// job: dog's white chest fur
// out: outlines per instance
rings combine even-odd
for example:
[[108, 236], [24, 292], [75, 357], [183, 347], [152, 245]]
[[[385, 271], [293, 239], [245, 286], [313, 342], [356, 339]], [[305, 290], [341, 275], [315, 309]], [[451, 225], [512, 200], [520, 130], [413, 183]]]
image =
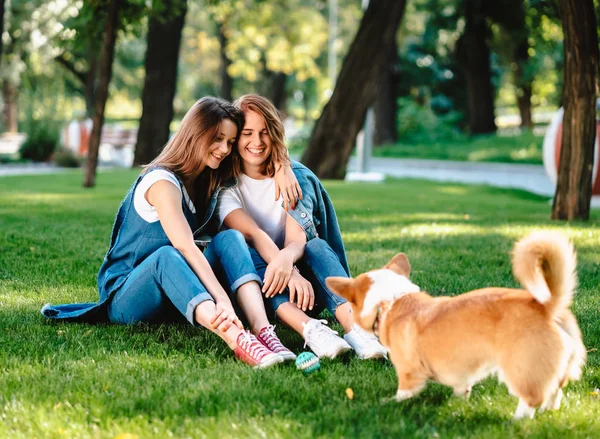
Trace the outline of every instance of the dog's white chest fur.
[[400, 275], [388, 269], [371, 271], [368, 275], [373, 281], [370, 288], [365, 297], [361, 315], [366, 316], [374, 312], [382, 302], [395, 300], [407, 294], [421, 292], [420, 288], [414, 284], [405, 276]]

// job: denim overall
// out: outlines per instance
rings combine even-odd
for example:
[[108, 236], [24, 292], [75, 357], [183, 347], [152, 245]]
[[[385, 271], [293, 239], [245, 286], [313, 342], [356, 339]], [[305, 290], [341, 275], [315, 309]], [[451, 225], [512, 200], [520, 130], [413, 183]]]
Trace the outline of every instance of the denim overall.
[[[119, 208], [113, 227], [109, 249], [98, 274], [99, 301], [94, 303], [67, 304], [43, 307], [41, 311], [44, 316], [55, 319], [92, 322], [107, 321], [128, 324], [140, 321], [147, 322], [170, 320], [174, 316], [182, 316], [195, 326], [194, 308], [204, 301], [213, 299], [181, 254], [172, 246], [159, 221], [149, 223], [139, 216], [134, 206], [133, 200], [135, 189], [143, 177], [142, 174], [132, 186]], [[255, 270], [242, 234], [236, 231], [226, 231], [215, 236], [205, 250], [204, 254], [210, 265], [224, 276], [231, 287], [236, 289], [248, 281], [262, 282]], [[212, 195], [202, 226], [198, 227], [196, 216], [189, 207], [182, 192], [181, 206], [190, 229], [196, 231], [193, 236], [198, 237], [205, 232], [210, 233], [213, 214], [220, 188]]]

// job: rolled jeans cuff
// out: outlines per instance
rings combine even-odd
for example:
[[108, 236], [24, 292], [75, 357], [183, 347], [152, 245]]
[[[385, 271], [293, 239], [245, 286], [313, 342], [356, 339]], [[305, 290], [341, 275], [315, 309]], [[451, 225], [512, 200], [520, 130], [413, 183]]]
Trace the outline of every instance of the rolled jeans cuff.
[[197, 327], [202, 326], [195, 321], [194, 311], [196, 307], [201, 303], [208, 300], [215, 302], [213, 298], [208, 292], [201, 292], [191, 299], [188, 303], [186, 313], [186, 318], [192, 325]]
[[248, 282], [255, 281], [260, 285], [258, 286], [262, 286], [262, 281], [258, 274], [254, 273], [250, 273], [242, 276], [238, 279], [231, 285], [231, 289], [232, 293], [238, 292], [237, 291], [237, 289]]

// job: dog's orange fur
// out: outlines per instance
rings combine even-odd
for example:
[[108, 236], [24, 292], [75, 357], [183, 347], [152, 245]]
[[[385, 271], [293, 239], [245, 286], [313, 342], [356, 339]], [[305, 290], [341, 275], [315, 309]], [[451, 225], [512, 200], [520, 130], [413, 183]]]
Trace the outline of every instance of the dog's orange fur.
[[[364, 310], [367, 294], [381, 295], [373, 270], [354, 279], [328, 277], [326, 285], [351, 303], [356, 322], [366, 330], [372, 331], [378, 319], [380, 341], [388, 349], [398, 377], [397, 401], [408, 398], [419, 392], [430, 379], [452, 387], [457, 395], [468, 396], [472, 385], [494, 372], [520, 400], [515, 417], [533, 416], [536, 407], [558, 408], [562, 394], [561, 390], [568, 382], [579, 378], [586, 358], [586, 352], [576, 320], [569, 308], [576, 284], [575, 254], [569, 241], [561, 235], [548, 232], [537, 232], [517, 243], [513, 253], [513, 270], [517, 278], [527, 290], [491, 287], [477, 290], [454, 297], [433, 297], [424, 292], [405, 294], [401, 291], [395, 292], [393, 302], [377, 302], [378, 309]], [[410, 265], [406, 256], [400, 252], [383, 268], [409, 278]]]

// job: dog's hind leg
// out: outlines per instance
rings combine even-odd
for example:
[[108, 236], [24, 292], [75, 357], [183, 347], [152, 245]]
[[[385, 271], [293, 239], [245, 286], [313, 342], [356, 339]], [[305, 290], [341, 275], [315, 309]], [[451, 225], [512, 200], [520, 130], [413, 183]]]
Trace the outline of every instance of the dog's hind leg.
[[563, 393], [561, 388], [558, 388], [555, 392], [548, 397], [543, 403], [539, 411], [554, 410], [558, 410], [561, 404]]
[[513, 419], [518, 420], [526, 418], [533, 419], [536, 411], [535, 407], [532, 407], [520, 397], [518, 406], [514, 414]]
[[519, 403], [513, 418], [518, 419], [534, 416], [536, 408], [540, 407], [545, 401], [552, 398], [559, 387], [559, 380], [567, 365], [564, 344], [558, 329], [553, 325], [543, 324], [529, 328], [530, 333], [512, 342], [510, 350], [505, 350], [504, 355], [500, 358], [499, 365], [504, 377], [504, 381], [511, 393], [519, 398]]

